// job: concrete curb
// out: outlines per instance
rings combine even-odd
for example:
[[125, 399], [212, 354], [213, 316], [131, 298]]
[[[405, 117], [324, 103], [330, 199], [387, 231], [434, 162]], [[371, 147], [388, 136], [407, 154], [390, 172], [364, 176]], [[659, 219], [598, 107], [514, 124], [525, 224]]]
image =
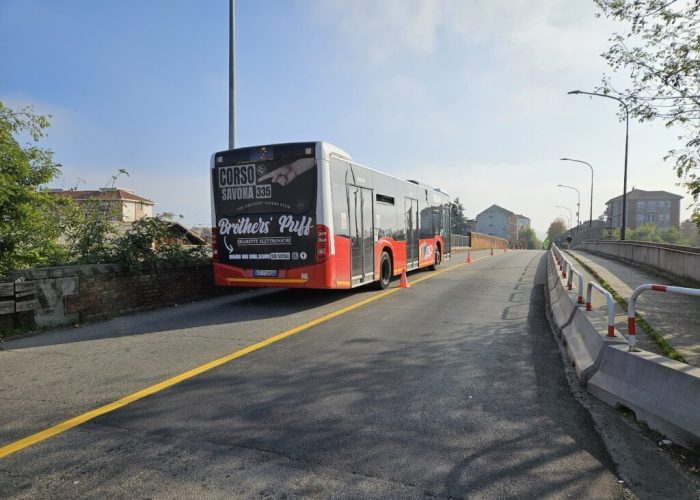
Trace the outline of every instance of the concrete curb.
[[649, 427], [694, 450], [700, 450], [700, 369], [644, 351], [629, 353], [627, 340], [618, 333], [613, 337], [607, 337], [607, 320], [596, 311], [586, 312], [576, 304], [576, 293], [567, 291], [558, 271], [558, 267], [551, 252], [547, 261], [548, 277], [549, 305], [556, 328], [565, 343], [567, 355], [571, 361], [581, 384], [587, 387], [588, 392], [613, 407], [622, 406], [634, 411], [637, 419], [646, 423]]

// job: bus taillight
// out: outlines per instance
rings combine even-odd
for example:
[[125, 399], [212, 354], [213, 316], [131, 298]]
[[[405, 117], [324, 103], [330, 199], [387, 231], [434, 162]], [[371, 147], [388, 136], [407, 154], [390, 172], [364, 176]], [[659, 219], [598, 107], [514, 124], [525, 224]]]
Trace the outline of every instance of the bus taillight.
[[317, 253], [317, 262], [323, 262], [328, 259], [330, 252], [330, 239], [329, 230], [327, 226], [320, 224], [316, 226], [317, 236], [317, 243], [316, 247]]
[[212, 238], [212, 253], [213, 261], [215, 262], [219, 262], [217, 246], [217, 241], [216, 228], [212, 228], [211, 230]]

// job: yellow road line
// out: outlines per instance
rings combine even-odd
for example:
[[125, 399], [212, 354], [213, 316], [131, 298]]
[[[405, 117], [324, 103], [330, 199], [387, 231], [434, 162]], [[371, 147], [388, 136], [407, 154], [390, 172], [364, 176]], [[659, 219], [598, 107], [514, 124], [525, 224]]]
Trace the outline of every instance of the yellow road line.
[[[0, 448], [0, 459], [46, 440], [98, 417], [113, 411], [201, 374], [293, 335], [399, 291], [400, 287], [394, 287], [355, 303], [273, 336], [234, 352], [184, 372], [110, 403], [84, 413], [41, 431], [1, 447]], [[467, 264], [461, 263], [438, 271], [412, 281], [415, 284]], [[473, 260], [473, 262], [490, 257], [485, 256]]]

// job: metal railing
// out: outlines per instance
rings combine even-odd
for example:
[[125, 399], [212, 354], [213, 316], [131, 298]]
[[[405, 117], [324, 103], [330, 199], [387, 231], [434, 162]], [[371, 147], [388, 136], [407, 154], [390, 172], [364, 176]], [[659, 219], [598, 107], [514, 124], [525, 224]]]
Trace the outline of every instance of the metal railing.
[[568, 290], [572, 290], [573, 275], [576, 274], [578, 278], [578, 284], [577, 288], [578, 294], [577, 303], [582, 304], [584, 303], [583, 296], [583, 292], [584, 282], [582, 273], [573, 267], [569, 264], [569, 272], [567, 282], [567, 286]]
[[694, 288], [690, 288], [653, 284], [643, 284], [635, 289], [632, 294], [628, 306], [628, 338], [630, 342], [630, 351], [636, 351], [636, 339], [635, 334], [636, 326], [635, 322], [636, 312], [635, 313], [637, 299], [641, 293], [647, 290], [676, 294], [700, 297], [700, 289]]
[[[583, 275], [579, 270], [575, 268], [556, 245], [552, 245], [552, 252], [561, 272], [561, 277], [566, 279], [566, 288], [572, 291], [573, 276], [576, 275], [578, 284], [577, 289], [578, 293], [577, 304], [584, 304], [583, 295], [584, 282]], [[591, 299], [593, 287], [603, 294], [607, 299], [608, 315], [607, 336], [614, 337], [614, 322], [615, 318], [614, 303], [612, 295], [599, 284], [593, 281], [587, 283], [586, 294], [585, 311], [592, 311]]]
[[469, 236], [467, 235], [462, 235], [452, 234], [450, 235], [451, 239], [451, 245], [455, 247], [467, 247], [470, 245]]
[[592, 311], [592, 305], [591, 301], [592, 297], [592, 289], [594, 288], [605, 296], [607, 300], [608, 316], [608, 320], [607, 337], [614, 337], [614, 322], [615, 318], [614, 301], [612, 295], [599, 284], [593, 281], [590, 281], [587, 286], [585, 310], [588, 311]]

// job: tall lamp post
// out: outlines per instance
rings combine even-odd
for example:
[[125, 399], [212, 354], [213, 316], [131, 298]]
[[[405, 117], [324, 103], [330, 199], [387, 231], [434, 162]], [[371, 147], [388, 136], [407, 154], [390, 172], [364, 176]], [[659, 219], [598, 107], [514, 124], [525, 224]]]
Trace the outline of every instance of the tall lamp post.
[[557, 187], [561, 187], [571, 189], [576, 191], [578, 196], [577, 207], [577, 213], [576, 211], [577, 219], [577, 229], [580, 225], [580, 191], [576, 188], [571, 186], [558, 184]]
[[625, 241], [626, 217], [626, 195], [627, 177], [628, 155], [629, 120], [629, 110], [627, 104], [622, 99], [609, 95], [578, 90], [568, 91], [568, 94], [579, 95], [579, 94], [602, 97], [612, 99], [617, 101], [623, 105], [626, 115], [626, 130], [625, 145], [624, 168], [623, 191], [622, 221], [621, 226], [621, 240]]
[[571, 229], [572, 223], [572, 210], [567, 207], [558, 205], [555, 207], [560, 208], [567, 210], [569, 213], [569, 230]]
[[561, 158], [560, 161], [568, 161], [581, 163], [586, 165], [590, 168], [591, 174], [591, 180], [590, 199], [589, 222], [589, 229], [593, 228], [592, 227], [592, 216], [593, 194], [593, 188], [594, 176], [593, 167], [588, 163], [584, 161], [568, 158]]
[[235, 145], [235, 0], [230, 0], [229, 5], [229, 135], [229, 149], [234, 149]]

